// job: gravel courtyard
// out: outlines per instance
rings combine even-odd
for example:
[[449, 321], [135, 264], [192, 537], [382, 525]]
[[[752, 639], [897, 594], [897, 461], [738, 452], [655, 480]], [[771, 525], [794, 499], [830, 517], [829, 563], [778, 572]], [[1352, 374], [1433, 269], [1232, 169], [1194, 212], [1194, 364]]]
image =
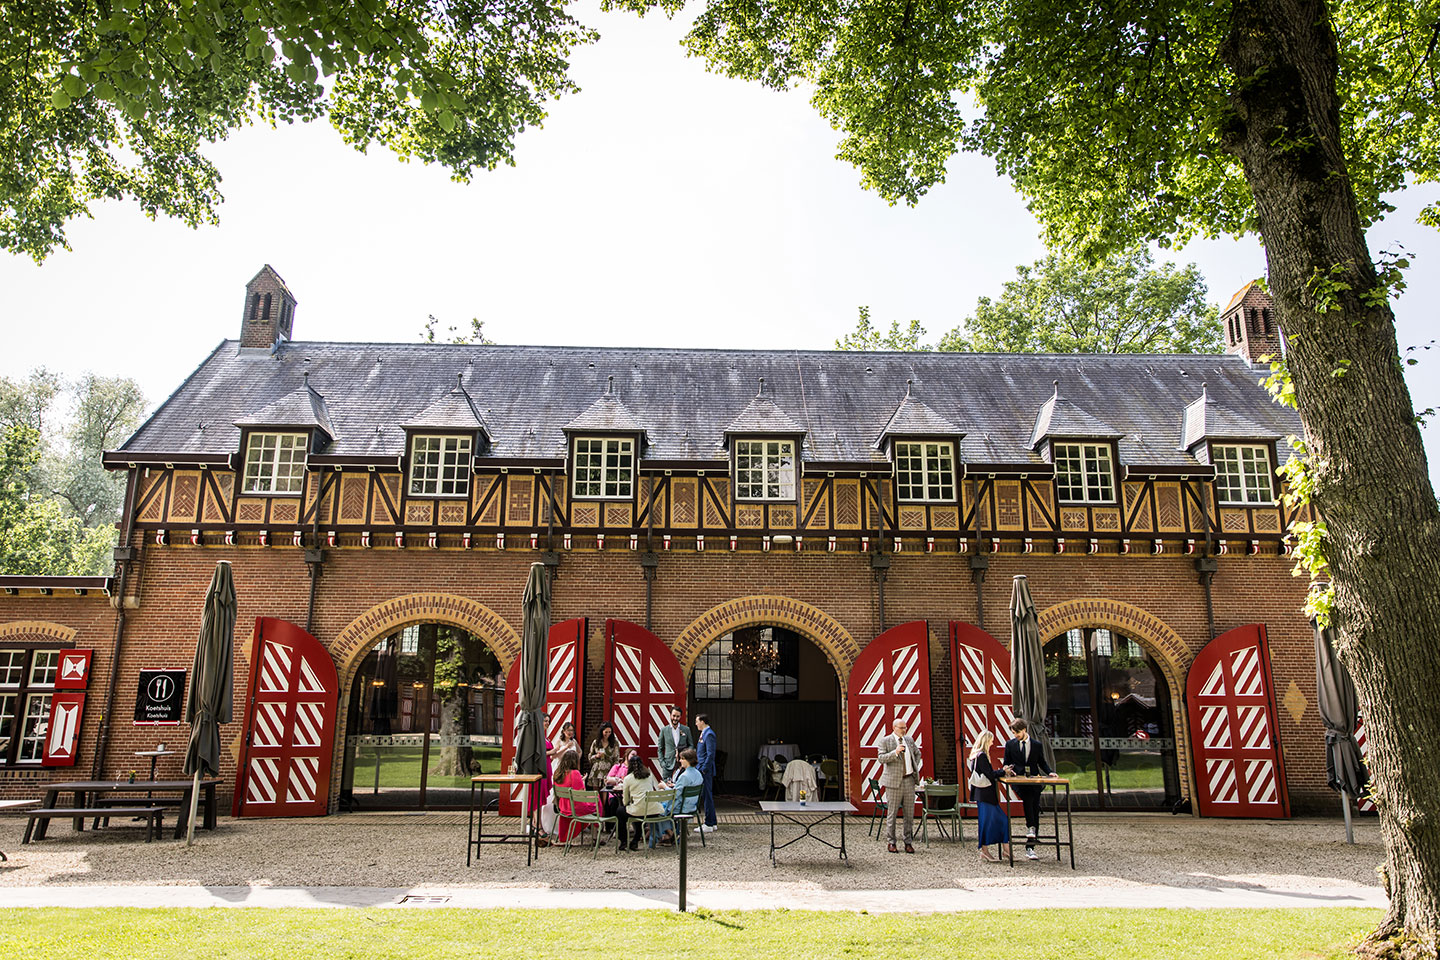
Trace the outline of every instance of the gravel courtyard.
[[[1346, 846], [1339, 820], [1231, 821], [1157, 815], [1080, 814], [1075, 817], [1077, 871], [1055, 862], [1053, 849], [1038, 864], [1018, 860], [1014, 868], [978, 862], [972, 831], [964, 845], [933, 839], [913, 856], [891, 855], [865, 832], [865, 820], [850, 821], [846, 829], [852, 868], [846, 868], [831, 850], [806, 841], [782, 851], [774, 869], [768, 859], [769, 824], [754, 816], [725, 818], [704, 849], [695, 837], [689, 853], [689, 883], [695, 887], [751, 889], [784, 885], [799, 889], [862, 889], [997, 888], [997, 906], [1005, 906], [1005, 888], [1075, 886], [1267, 887], [1276, 889], [1375, 886], [1383, 852], [1376, 821], [1365, 818], [1356, 824], [1356, 845]], [[543, 849], [537, 864], [527, 869], [521, 845], [486, 845], [474, 866], [465, 867], [465, 814], [412, 814], [353, 814], [299, 820], [221, 820], [215, 832], [199, 832], [193, 849], [168, 838], [146, 845], [139, 829], [120, 828], [75, 834], [67, 821], [55, 821], [46, 840], [21, 847], [23, 820], [0, 819], [0, 846], [11, 859], [0, 863], [0, 890], [8, 886], [109, 884], [411, 887], [427, 885], [577, 889], [669, 888], [677, 883], [677, 850], [617, 854], [612, 840], [592, 862], [589, 851]], [[828, 825], [817, 829], [830, 838], [838, 831]]]

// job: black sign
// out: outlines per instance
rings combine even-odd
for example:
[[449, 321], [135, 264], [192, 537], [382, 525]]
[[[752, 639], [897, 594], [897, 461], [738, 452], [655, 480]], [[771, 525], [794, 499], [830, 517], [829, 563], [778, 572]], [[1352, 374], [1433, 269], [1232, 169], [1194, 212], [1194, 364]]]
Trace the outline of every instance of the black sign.
[[134, 719], [135, 724], [178, 724], [183, 717], [184, 691], [187, 671], [183, 669], [141, 669]]

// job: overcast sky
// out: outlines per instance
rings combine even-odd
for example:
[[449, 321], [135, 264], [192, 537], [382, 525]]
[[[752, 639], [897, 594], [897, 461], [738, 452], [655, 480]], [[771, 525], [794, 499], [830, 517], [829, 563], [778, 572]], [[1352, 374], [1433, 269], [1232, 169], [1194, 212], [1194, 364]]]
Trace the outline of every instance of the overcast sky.
[[[131, 205], [107, 203], [69, 230], [74, 252], [59, 252], [38, 268], [30, 259], [0, 254], [0, 375], [17, 376], [40, 364], [71, 377], [85, 371], [132, 376], [156, 405], [224, 338], [238, 336], [245, 283], [265, 262], [273, 265], [297, 295], [296, 340], [414, 341], [429, 314], [465, 328], [478, 315], [489, 337], [501, 343], [826, 348], [854, 325], [858, 305], [869, 305], [879, 325], [918, 318], [935, 339], [1045, 251], [1023, 202], [984, 157], [960, 156], [950, 164], [948, 180], [914, 208], [892, 207], [859, 187], [857, 171], [834, 158], [837, 136], [798, 93], [782, 94], [708, 74], [677, 46], [683, 27], [660, 19], [591, 10], [580, 14], [603, 38], [574, 56], [572, 74], [584, 90], [555, 104], [544, 127], [521, 135], [516, 165], [455, 185], [442, 169], [402, 163], [382, 148], [361, 156], [326, 125], [246, 130], [210, 150], [225, 176], [220, 225], [193, 231], [173, 222], [149, 222]], [[1440, 194], [1432, 185], [1396, 199], [1402, 209], [1370, 232], [1372, 252], [1403, 242], [1415, 263], [1397, 310], [1402, 348], [1435, 338], [1440, 281], [1440, 236], [1413, 223], [1415, 210]], [[1198, 263], [1218, 304], [1265, 269], [1258, 241], [1200, 242], [1171, 257]], [[1409, 370], [1417, 407], [1440, 406], [1439, 348]], [[1426, 431], [1432, 462], [1440, 465], [1439, 424]]]

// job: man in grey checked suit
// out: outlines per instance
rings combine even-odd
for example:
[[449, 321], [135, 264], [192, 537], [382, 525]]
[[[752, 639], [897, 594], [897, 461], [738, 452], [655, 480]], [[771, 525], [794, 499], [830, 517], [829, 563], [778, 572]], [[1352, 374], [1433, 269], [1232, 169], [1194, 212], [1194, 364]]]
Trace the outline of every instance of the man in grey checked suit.
[[896, 819], [903, 809], [904, 823], [904, 851], [913, 855], [913, 824], [915, 795], [921, 768], [921, 753], [913, 739], [907, 735], [907, 723], [898, 717], [893, 723], [893, 733], [882, 738], [878, 748], [878, 758], [884, 765], [881, 780], [887, 800], [886, 828], [889, 853], [897, 853]]

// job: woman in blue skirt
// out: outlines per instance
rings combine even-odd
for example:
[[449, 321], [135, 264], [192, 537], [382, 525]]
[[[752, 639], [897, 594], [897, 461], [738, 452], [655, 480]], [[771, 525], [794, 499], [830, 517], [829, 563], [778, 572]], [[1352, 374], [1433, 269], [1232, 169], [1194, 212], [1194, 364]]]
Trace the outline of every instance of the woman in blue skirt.
[[[1009, 827], [1008, 818], [1001, 809], [998, 796], [997, 773], [993, 767], [988, 752], [994, 742], [993, 732], [985, 731], [977, 739], [971, 750], [967, 764], [967, 770], [971, 801], [977, 804], [978, 816], [978, 843], [980, 858], [987, 862], [997, 862], [1008, 855]], [[992, 857], [987, 848], [992, 844], [997, 846], [997, 856]]]

